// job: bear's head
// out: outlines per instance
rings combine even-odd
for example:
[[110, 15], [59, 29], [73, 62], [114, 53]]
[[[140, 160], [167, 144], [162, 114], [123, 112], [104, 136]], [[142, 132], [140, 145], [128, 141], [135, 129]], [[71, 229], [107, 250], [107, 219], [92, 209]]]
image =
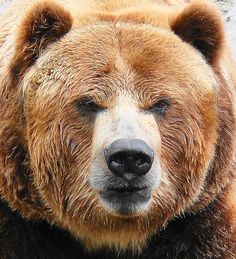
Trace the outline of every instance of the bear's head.
[[220, 15], [213, 7], [199, 3], [187, 5], [182, 11], [171, 15], [165, 28], [137, 22], [119, 20], [119, 15], [105, 20], [79, 26], [70, 13], [55, 3], [37, 3], [26, 15], [20, 27], [15, 43], [14, 58], [9, 61], [1, 92], [2, 99], [0, 136], [1, 142], [1, 164], [0, 187], [2, 196], [14, 210], [18, 210], [21, 215], [33, 219], [44, 219], [69, 231], [89, 247], [96, 248], [104, 245], [119, 248], [137, 248], [143, 245], [148, 238], [174, 218], [184, 213], [194, 213], [203, 208], [220, 193], [230, 179], [229, 165], [233, 155], [233, 135], [234, 127], [232, 99], [221, 71], [221, 57], [224, 50], [224, 35]]

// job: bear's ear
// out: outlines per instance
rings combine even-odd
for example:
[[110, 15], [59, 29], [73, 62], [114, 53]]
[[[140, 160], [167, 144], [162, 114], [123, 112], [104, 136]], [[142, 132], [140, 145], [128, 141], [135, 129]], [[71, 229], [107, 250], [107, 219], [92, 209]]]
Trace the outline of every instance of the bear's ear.
[[213, 65], [218, 59], [223, 47], [224, 41], [224, 32], [223, 23], [220, 12], [218, 10], [215, 6], [204, 3], [198, 2], [190, 4], [172, 21], [171, 27], [175, 34], [176, 34], [186, 42], [190, 44], [200, 51], [209, 63]]
[[35, 5], [27, 12], [25, 17], [20, 25], [16, 42], [15, 51], [15, 56], [12, 63], [11, 68], [12, 75], [13, 77], [13, 81], [17, 80], [17, 82], [27, 68], [31, 66], [36, 60], [39, 56], [43, 49], [49, 44], [56, 41], [66, 34], [70, 30], [72, 26], [73, 21], [70, 13], [65, 10], [59, 5], [49, 1], [45, 1]]

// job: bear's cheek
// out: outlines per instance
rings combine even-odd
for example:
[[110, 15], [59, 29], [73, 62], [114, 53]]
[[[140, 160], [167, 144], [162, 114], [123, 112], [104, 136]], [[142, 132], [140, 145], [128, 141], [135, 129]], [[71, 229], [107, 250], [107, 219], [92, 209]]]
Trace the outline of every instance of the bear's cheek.
[[[161, 183], [159, 187], [155, 192], [155, 199], [159, 202], [165, 201], [162, 206], [163, 207], [170, 208], [170, 204], [175, 211], [180, 212], [184, 209], [190, 208], [194, 201], [196, 201], [200, 194], [206, 177], [214, 155], [216, 139], [216, 121], [215, 114], [211, 114], [212, 119], [210, 120], [208, 115], [204, 111], [204, 116], [200, 117], [200, 116], [193, 120], [191, 113], [187, 111], [183, 111], [186, 116], [181, 116], [181, 114], [169, 114], [168, 120], [163, 123], [158, 123], [161, 137], [161, 143], [160, 162], [162, 170], [161, 179]], [[200, 115], [200, 110], [195, 113]], [[193, 106], [191, 110], [195, 110]]]
[[[33, 179], [35, 185], [39, 191], [44, 204], [58, 215], [63, 211], [71, 212], [76, 210], [80, 205], [82, 210], [85, 205], [85, 197], [89, 190], [88, 177], [90, 170], [90, 156], [93, 130], [90, 124], [85, 122], [78, 118], [77, 112], [66, 107], [58, 107], [58, 96], [52, 99], [50, 107], [46, 100], [46, 96], [44, 99], [45, 105], [41, 105], [40, 101], [32, 101], [32, 108], [27, 102], [27, 115], [28, 143], [31, 160], [31, 167], [34, 172]], [[92, 200], [88, 198], [86, 201]]]

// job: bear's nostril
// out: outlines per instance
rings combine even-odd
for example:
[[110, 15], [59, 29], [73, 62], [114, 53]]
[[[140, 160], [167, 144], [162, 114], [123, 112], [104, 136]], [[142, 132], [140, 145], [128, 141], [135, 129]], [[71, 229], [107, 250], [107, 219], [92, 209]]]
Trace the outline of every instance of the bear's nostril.
[[135, 155], [133, 159], [136, 163], [136, 165], [142, 165], [146, 163], [150, 163], [150, 158], [147, 156], [141, 154], [140, 156], [140, 154], [136, 156]]
[[146, 174], [150, 169], [152, 165], [154, 155], [153, 151], [144, 141], [137, 139], [132, 139], [130, 140], [126, 139], [122, 139], [114, 142], [107, 148], [105, 149], [104, 153], [107, 163], [109, 169], [115, 174], [121, 177], [128, 173], [131, 173], [136, 176], [140, 176]]
[[110, 159], [112, 160], [118, 164], [123, 165], [126, 163], [127, 157], [126, 158], [125, 154], [121, 153], [119, 153], [115, 156], [113, 156], [115, 157]]

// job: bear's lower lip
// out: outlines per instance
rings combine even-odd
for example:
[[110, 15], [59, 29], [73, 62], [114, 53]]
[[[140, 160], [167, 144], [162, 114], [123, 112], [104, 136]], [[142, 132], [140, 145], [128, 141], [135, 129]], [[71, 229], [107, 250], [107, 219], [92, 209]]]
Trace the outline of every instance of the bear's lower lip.
[[151, 197], [151, 189], [147, 187], [137, 188], [132, 187], [130, 188], [110, 188], [102, 192], [100, 192], [100, 196], [106, 207], [113, 212], [117, 214], [124, 215], [129, 215], [137, 213], [141, 211], [144, 206], [148, 203]]
[[147, 187], [127, 187], [129, 188], [125, 187], [127, 188], [108, 188], [107, 191], [108, 192], [111, 194], [121, 195], [122, 196], [131, 195], [135, 193], [141, 193], [148, 189]]

